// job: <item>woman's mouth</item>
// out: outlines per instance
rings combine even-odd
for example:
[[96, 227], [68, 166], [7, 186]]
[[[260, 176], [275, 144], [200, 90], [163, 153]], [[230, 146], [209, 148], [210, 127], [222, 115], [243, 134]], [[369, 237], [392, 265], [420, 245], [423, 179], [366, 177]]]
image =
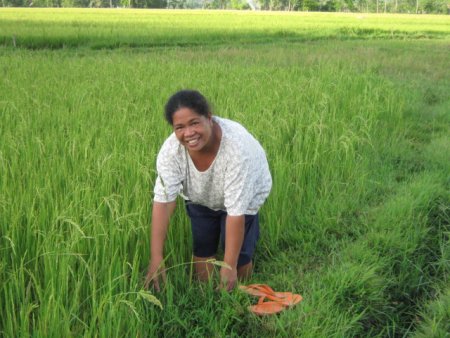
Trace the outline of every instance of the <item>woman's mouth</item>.
[[199, 138], [195, 138], [195, 139], [186, 140], [186, 144], [191, 147], [193, 147], [197, 145], [199, 141]]

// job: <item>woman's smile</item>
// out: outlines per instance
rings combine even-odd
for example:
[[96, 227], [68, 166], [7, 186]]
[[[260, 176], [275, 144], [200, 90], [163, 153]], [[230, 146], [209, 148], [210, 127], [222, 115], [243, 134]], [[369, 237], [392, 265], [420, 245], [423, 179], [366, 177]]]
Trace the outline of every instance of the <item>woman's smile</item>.
[[176, 136], [180, 143], [191, 151], [198, 151], [207, 150], [213, 138], [211, 137], [213, 133], [212, 120], [211, 116], [205, 117], [207, 116], [200, 115], [191, 109], [183, 107], [176, 111], [173, 116], [173, 128]]
[[197, 146], [198, 142], [199, 144], [200, 137], [197, 137], [197, 138], [186, 140], [186, 142], [189, 147], [193, 147]]

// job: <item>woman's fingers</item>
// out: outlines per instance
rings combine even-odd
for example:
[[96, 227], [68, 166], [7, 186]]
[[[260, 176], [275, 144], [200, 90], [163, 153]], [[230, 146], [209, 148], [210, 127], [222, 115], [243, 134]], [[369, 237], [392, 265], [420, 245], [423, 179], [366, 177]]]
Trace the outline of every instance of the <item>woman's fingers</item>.
[[237, 279], [237, 269], [235, 268], [222, 267], [220, 273], [220, 279], [221, 279], [220, 283], [220, 287], [229, 291], [233, 290], [236, 285]]
[[145, 290], [146, 289], [150, 289], [148, 288], [153, 287], [158, 293], [160, 290], [160, 284], [159, 279], [157, 275], [152, 277], [151, 275], [147, 275], [144, 285]]
[[160, 273], [161, 274], [161, 278], [164, 283], [166, 282], [166, 273], [165, 269], [162, 269]]
[[157, 277], [152, 280], [153, 284], [153, 288], [158, 292], [160, 292], [160, 289], [159, 280]]
[[162, 282], [166, 282], [166, 274], [165, 269], [162, 268], [162, 264], [158, 261], [159, 262], [150, 262], [149, 266], [145, 281], [144, 286], [147, 290], [151, 285], [158, 293], [160, 290], [160, 281], [159, 277], [161, 276]]

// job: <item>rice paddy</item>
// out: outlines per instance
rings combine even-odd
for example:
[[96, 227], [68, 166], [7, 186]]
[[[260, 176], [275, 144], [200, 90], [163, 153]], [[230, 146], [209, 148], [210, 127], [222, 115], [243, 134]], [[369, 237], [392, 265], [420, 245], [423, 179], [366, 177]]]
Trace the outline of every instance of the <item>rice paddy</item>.
[[[450, 250], [449, 205], [450, 40], [449, 16], [426, 16], [212, 11], [19, 9], [0, 9], [0, 335], [50, 337], [82, 336], [255, 337], [336, 337], [359, 336], [384, 337], [444, 337], [450, 332], [449, 289]], [[260, 141], [266, 151], [274, 182], [271, 194], [261, 211], [261, 236], [255, 258], [255, 271], [251, 282], [268, 284], [277, 290], [302, 294], [304, 302], [275, 316], [258, 318], [246, 310], [255, 301], [238, 290], [229, 293], [216, 291], [217, 278], [203, 285], [192, 279], [190, 225], [180, 202], [172, 222], [165, 247], [168, 281], [160, 293], [142, 288], [149, 257], [149, 237], [156, 154], [171, 130], [163, 118], [163, 104], [174, 91], [184, 88], [197, 88], [212, 102], [215, 114], [241, 122]]]

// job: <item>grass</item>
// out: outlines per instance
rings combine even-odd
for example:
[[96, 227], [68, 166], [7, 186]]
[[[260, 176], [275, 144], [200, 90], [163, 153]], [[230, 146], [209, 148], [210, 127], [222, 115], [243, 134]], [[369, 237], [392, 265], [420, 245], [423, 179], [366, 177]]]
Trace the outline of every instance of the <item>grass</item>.
[[[239, 13], [225, 12], [30, 10], [1, 9], [0, 14], [4, 39], [0, 52], [0, 276], [0, 334], [7, 336], [286, 336], [293, 337], [364, 336], [438, 336], [448, 332], [449, 218], [448, 142], [449, 124], [449, 74], [447, 17], [370, 16], [361, 20], [352, 15]], [[257, 249], [253, 282], [267, 283], [276, 289], [301, 293], [305, 301], [275, 317], [255, 318], [245, 309], [253, 300], [238, 291], [229, 294], [215, 291], [217, 279], [202, 286], [190, 279], [191, 238], [188, 221], [181, 207], [174, 216], [166, 245], [167, 266], [177, 266], [169, 271], [165, 290], [155, 295], [163, 308], [142, 287], [149, 254], [150, 211], [157, 150], [170, 132], [161, 115], [165, 100], [179, 88], [198, 88], [212, 101], [216, 114], [242, 122], [261, 142], [267, 153], [274, 181], [273, 191], [261, 211], [262, 236]], [[370, 29], [355, 35], [343, 29], [350, 21], [369, 22], [374, 30], [390, 30], [395, 20], [399, 34], [378, 36]], [[196, 32], [188, 30], [194, 19], [205, 24]], [[275, 32], [289, 29], [296, 32], [294, 39]], [[238, 23], [233, 30], [217, 21]], [[10, 34], [16, 34], [16, 48], [11, 45]]]
[[450, 33], [448, 16], [412, 15], [391, 15], [340, 13], [302, 13], [227, 11], [212, 11], [196, 10], [184, 11], [111, 9], [113, 10], [77, 9], [17, 9], [1, 8], [0, 13], [0, 45], [23, 47], [33, 49], [49, 48], [54, 49], [86, 46], [94, 49], [103, 48], [220, 45], [237, 45], [245, 43], [269, 43], [274, 40], [291, 42], [324, 39], [338, 40], [383, 38], [388, 39], [401, 39], [446, 38]]

